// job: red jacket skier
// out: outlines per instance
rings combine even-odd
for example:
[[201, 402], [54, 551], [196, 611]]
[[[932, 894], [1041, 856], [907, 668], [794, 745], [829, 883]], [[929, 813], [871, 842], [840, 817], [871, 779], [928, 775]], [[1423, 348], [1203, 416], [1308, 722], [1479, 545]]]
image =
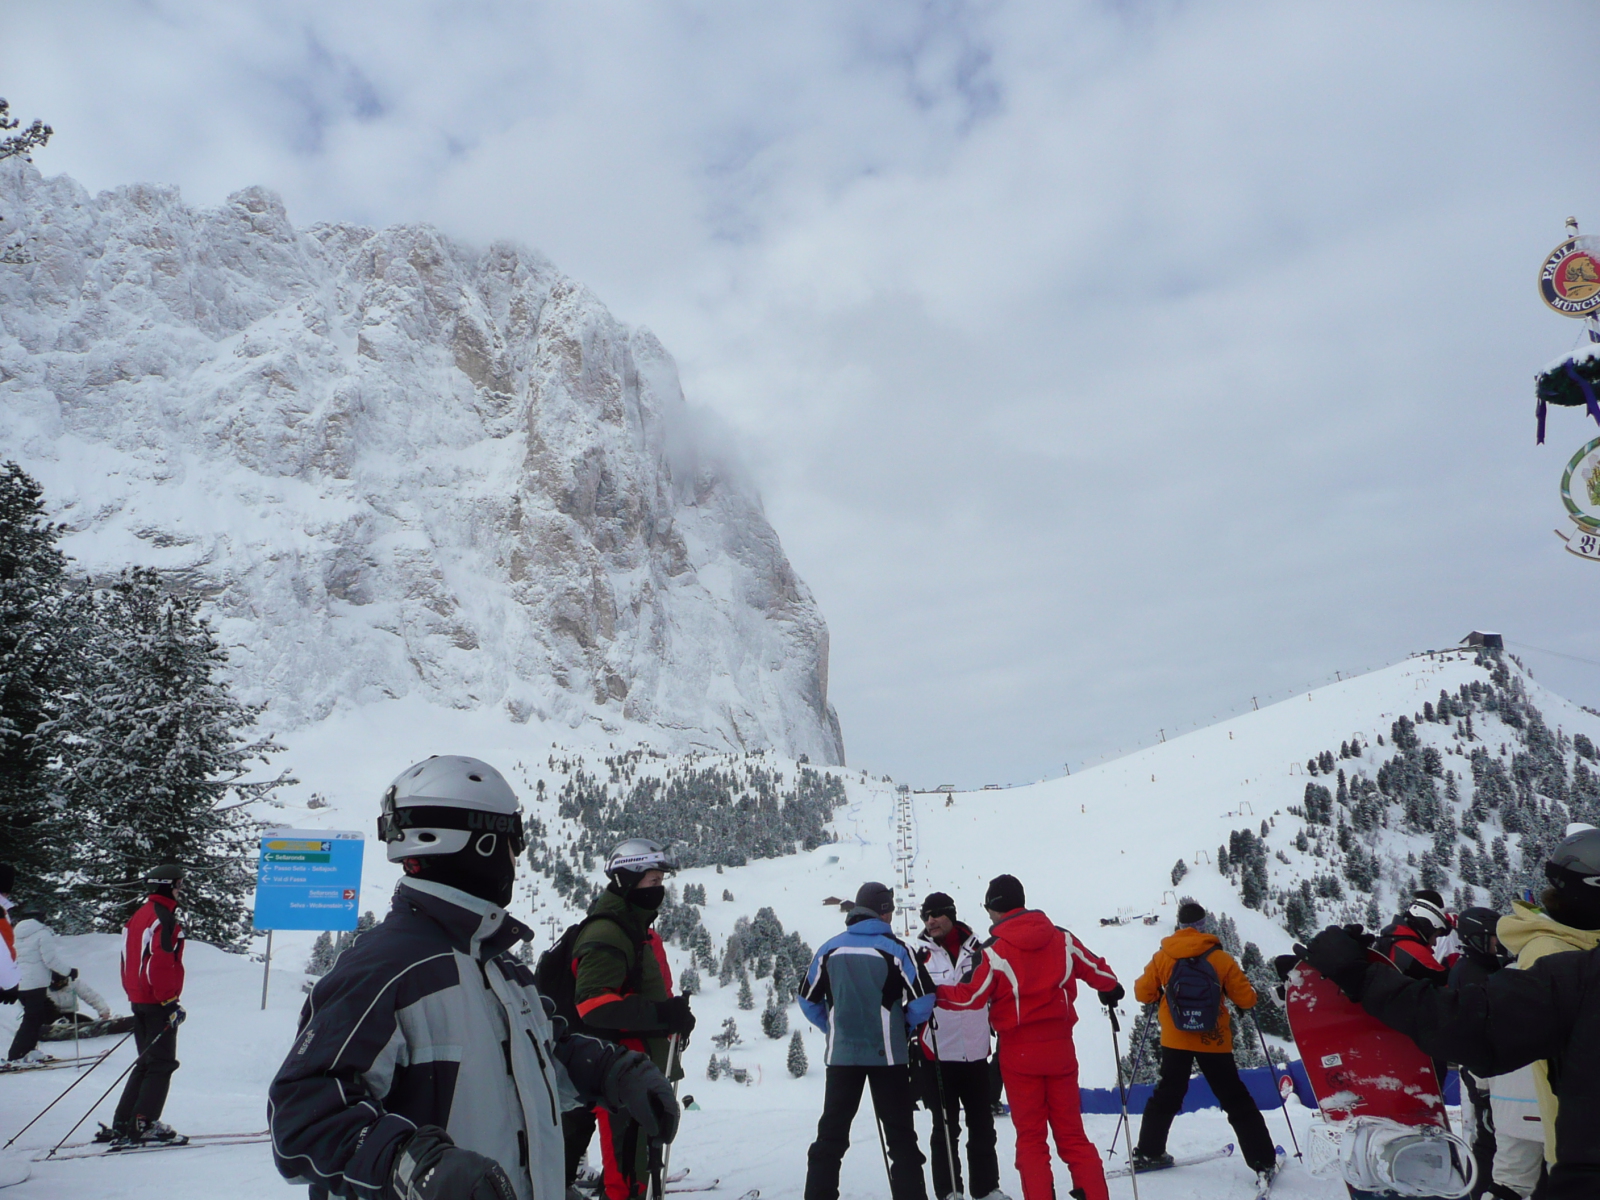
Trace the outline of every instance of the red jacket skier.
[[1080, 977], [1110, 1006], [1125, 994], [1107, 963], [1090, 952], [1073, 934], [1054, 925], [1044, 913], [1026, 909], [1023, 885], [1011, 875], [1001, 875], [990, 882], [985, 901], [994, 934], [969, 982], [937, 987], [939, 1007], [958, 1010], [988, 1007], [991, 1025], [999, 1034], [999, 1061], [1016, 1134], [1016, 1160], [1025, 1200], [1052, 1200], [1055, 1193], [1046, 1130], [1053, 1132], [1058, 1153], [1069, 1166], [1076, 1194], [1087, 1200], [1107, 1200], [1108, 1192], [1100, 1159], [1082, 1124], [1072, 1030], [1076, 1020], [1074, 1004]]
[[1416, 892], [1404, 911], [1382, 932], [1374, 948], [1391, 958], [1400, 971], [1410, 977], [1442, 987], [1448, 979], [1448, 966], [1440, 962], [1433, 949], [1438, 941], [1450, 931], [1452, 923], [1442, 907], [1442, 899], [1435, 890], [1425, 889]]
[[182, 866], [168, 862], [152, 870], [145, 880], [151, 889], [146, 900], [125, 926], [122, 962], [122, 981], [133, 1011], [135, 1044], [140, 1055], [129, 1075], [110, 1130], [103, 1130], [100, 1139], [124, 1143], [175, 1140], [178, 1135], [160, 1120], [171, 1077], [179, 1065], [176, 1055], [177, 1027], [185, 1017], [179, 1002], [184, 981], [182, 924], [176, 918], [177, 897], [184, 875]]

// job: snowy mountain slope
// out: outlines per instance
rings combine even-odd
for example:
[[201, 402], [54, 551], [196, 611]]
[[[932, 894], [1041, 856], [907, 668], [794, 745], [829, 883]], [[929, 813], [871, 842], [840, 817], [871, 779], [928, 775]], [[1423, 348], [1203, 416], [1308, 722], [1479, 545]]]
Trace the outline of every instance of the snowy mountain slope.
[[289, 728], [371, 700], [419, 695], [442, 707], [498, 709], [507, 720], [562, 730], [583, 727], [675, 748], [764, 748], [842, 762], [842, 737], [827, 698], [827, 628], [805, 584], [795, 576], [754, 492], [697, 437], [670, 356], [647, 330], [622, 327], [592, 294], [534, 253], [505, 243], [473, 251], [424, 226], [295, 228], [274, 194], [252, 187], [212, 211], [187, 208], [174, 188], [130, 186], [96, 196], [15, 159], [0, 166], [0, 213], [12, 252], [0, 267], [0, 447], [43, 482], [55, 515], [71, 529], [63, 547], [93, 574], [146, 564], [211, 597], [243, 696], [271, 704], [270, 721]]

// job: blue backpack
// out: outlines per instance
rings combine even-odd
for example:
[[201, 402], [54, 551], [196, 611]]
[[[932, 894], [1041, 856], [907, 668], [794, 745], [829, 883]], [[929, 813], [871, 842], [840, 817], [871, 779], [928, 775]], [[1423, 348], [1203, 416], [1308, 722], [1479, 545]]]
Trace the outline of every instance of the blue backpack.
[[1218, 947], [1214, 946], [1202, 955], [1179, 959], [1175, 962], [1167, 982], [1165, 992], [1171, 1018], [1176, 1030], [1193, 1033], [1208, 1032], [1217, 1027], [1224, 990], [1217, 972], [1207, 959]]

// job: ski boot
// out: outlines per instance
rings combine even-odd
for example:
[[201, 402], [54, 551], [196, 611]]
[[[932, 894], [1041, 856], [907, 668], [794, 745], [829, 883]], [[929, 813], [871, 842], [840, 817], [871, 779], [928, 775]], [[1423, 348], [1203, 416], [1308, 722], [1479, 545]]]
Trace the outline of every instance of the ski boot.
[[115, 1142], [124, 1137], [124, 1130], [107, 1125], [102, 1122], [92, 1138], [93, 1142], [102, 1144]]
[[1134, 1173], [1144, 1172], [1169, 1168], [1174, 1165], [1174, 1157], [1169, 1153], [1164, 1152], [1152, 1156], [1136, 1146], [1130, 1159], [1130, 1165]]
[[113, 1140], [113, 1145], [122, 1145], [127, 1146], [140, 1145], [181, 1144], [187, 1142], [187, 1138], [180, 1135], [170, 1126], [158, 1120], [140, 1117], [136, 1117], [134, 1124], [121, 1140]]

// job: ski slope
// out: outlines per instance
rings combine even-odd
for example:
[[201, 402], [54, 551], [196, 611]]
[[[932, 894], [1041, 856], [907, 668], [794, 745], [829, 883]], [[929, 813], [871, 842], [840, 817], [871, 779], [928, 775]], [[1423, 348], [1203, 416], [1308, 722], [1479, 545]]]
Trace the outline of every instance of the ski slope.
[[[981, 928], [981, 900], [987, 879], [1003, 871], [1019, 876], [1035, 906], [1074, 931], [1130, 984], [1171, 927], [1177, 891], [1234, 915], [1242, 939], [1255, 941], [1268, 956], [1287, 950], [1289, 938], [1272, 920], [1241, 907], [1231, 883], [1207, 862], [1231, 829], [1271, 820], [1302, 797], [1306, 759], [1358, 733], [1370, 746], [1364, 769], [1373, 774], [1392, 720], [1485, 673], [1466, 655], [1419, 658], [1244, 715], [1067, 778], [1009, 790], [901, 795], [892, 782], [841, 769], [849, 800], [832, 823], [838, 840], [813, 851], [736, 867], [686, 870], [674, 882], [706, 885], [705, 924], [720, 948], [738, 920], [767, 904], [814, 947], [842, 927], [842, 915], [825, 899], [850, 896], [868, 878], [894, 884], [911, 904], [936, 888], [953, 894], [964, 919]], [[705, 978], [682, 1091], [700, 1106], [686, 1114], [673, 1165], [722, 1182], [717, 1194], [735, 1197], [754, 1186], [769, 1200], [801, 1195], [805, 1155], [822, 1102], [822, 1037], [789, 1005], [790, 1024], [804, 1028], [810, 1071], [797, 1081], [784, 1071], [788, 1039], [769, 1040], [759, 1026], [765, 981], [756, 981], [756, 1011], [739, 1011], [735, 989]], [[287, 761], [302, 782], [273, 818], [293, 827], [371, 830], [380, 791], [404, 766], [430, 753], [471, 753], [499, 765], [555, 837], [565, 835], [553, 799], [536, 800], [539, 778], [551, 798], [564, 775], [549, 766], [550, 735], [486, 715], [403, 700], [357, 708], [290, 737]], [[292, 1038], [311, 933], [278, 935], [266, 1011], [261, 1011], [261, 963], [192, 945], [180, 1058], [167, 1116], [183, 1132], [244, 1132], [264, 1127], [266, 1085]], [[176, 1200], [288, 1195], [263, 1145], [174, 1150], [128, 1159], [35, 1164], [33, 1179], [7, 1190], [8, 1200], [53, 1200], [65, 1194]], [[1248, 1173], [1238, 1158], [1140, 1179], [1140, 1196], [1155, 1200], [1249, 1195]], [[0, 1078], [0, 1139], [7, 1138], [71, 1079], [69, 1071]], [[53, 1145], [132, 1056], [127, 1046], [25, 1136], [18, 1147], [37, 1150]], [[1086, 1087], [1115, 1083], [1109, 1024], [1091, 997], [1080, 1003], [1077, 1042]], [[845, 1198], [881, 1197], [886, 1187], [872, 1119], [862, 1112], [842, 1177]], [[575, 915], [544, 882], [525, 878], [512, 911], [538, 931], [537, 949]], [[65, 940], [87, 980], [117, 998], [116, 939], [93, 936]], [[1174, 1154], [1202, 1152], [1234, 1139], [1219, 1112], [1179, 1117], [1169, 1145]], [[1524, 685], [1551, 727], [1600, 739], [1600, 720], [1524, 677]], [[728, 1055], [752, 1075], [749, 1085], [705, 1079], [711, 1035], [732, 1015], [744, 1039]], [[382, 914], [398, 873], [368, 841], [362, 906]], [[1267, 840], [1291, 862], [1271, 861], [1277, 885], [1311, 865], [1289, 843], [1297, 823], [1280, 815]], [[1342, 1186], [1312, 1178], [1293, 1161], [1273, 1191], [1285, 1197], [1342, 1197]], [[1019, 1197], [1009, 1122], [1001, 1130], [1002, 1187]], [[556, 752], [597, 763], [612, 747], [593, 742]], [[1086, 1127], [1104, 1150], [1114, 1119], [1090, 1116]], [[1448, 727], [1426, 726], [1418, 730], [1448, 753]], [[1311, 1115], [1290, 1103], [1302, 1146]], [[1180, 857], [1191, 871], [1176, 890], [1168, 875]], [[9, 1036], [17, 1010], [0, 1009], [0, 1036]], [[1408, 838], [1391, 831], [1389, 851], [1404, 856]], [[1269, 1130], [1286, 1143], [1282, 1115], [1269, 1114]], [[1128, 1180], [1112, 1181], [1113, 1196], [1132, 1195]], [[688, 965], [684, 951], [669, 948], [676, 970]], [[327, 807], [305, 807], [313, 792], [327, 798]], [[1057, 1172], [1060, 1195], [1070, 1187], [1064, 1167]], [[1101, 926], [1102, 918], [1133, 918], [1130, 924]], [[1449, 763], [1471, 780], [1464, 757]], [[107, 1120], [115, 1093], [96, 1113]]]

